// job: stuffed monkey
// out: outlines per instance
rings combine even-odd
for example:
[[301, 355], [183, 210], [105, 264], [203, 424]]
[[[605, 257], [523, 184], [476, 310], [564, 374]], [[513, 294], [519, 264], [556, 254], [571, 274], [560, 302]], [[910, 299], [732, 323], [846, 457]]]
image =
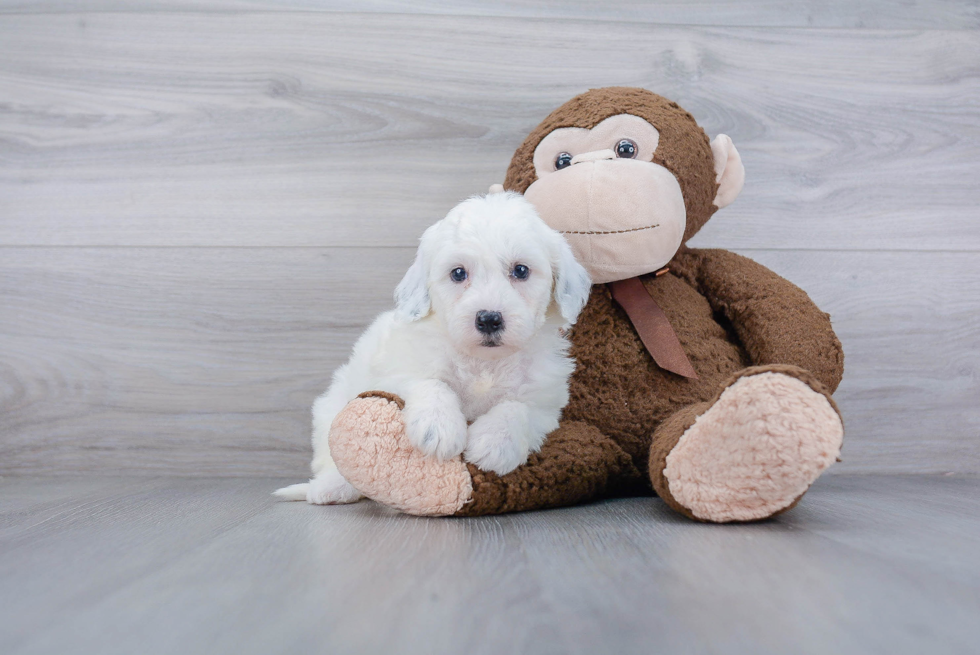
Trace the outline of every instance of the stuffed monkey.
[[514, 153], [503, 186], [524, 194], [550, 226], [564, 234], [596, 285], [570, 336], [577, 367], [570, 381], [570, 400], [559, 427], [525, 465], [501, 477], [459, 460], [439, 461], [422, 457], [404, 438], [401, 399], [380, 389], [353, 400], [336, 419], [330, 437], [331, 453], [342, 475], [369, 498], [411, 514], [472, 516], [568, 505], [606, 496], [655, 492], [673, 509], [692, 519], [715, 522], [760, 520], [791, 508], [825, 469], [838, 458], [844, 429], [832, 394], [842, 378], [843, 352], [829, 320], [802, 290], [752, 260], [724, 250], [697, 250], [685, 245], [718, 209], [732, 202], [743, 187], [744, 169], [731, 139], [722, 134], [710, 141], [691, 115], [675, 103], [641, 88], [604, 88], [579, 95], [549, 114]]

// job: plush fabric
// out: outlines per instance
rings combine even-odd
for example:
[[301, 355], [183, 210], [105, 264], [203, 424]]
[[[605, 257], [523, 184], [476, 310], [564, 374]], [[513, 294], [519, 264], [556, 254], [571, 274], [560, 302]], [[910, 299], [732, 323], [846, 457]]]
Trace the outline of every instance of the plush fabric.
[[687, 226], [684, 236], [685, 241], [691, 238], [707, 221], [717, 208], [713, 203], [717, 193], [716, 173], [709, 139], [690, 114], [676, 103], [644, 89], [627, 87], [610, 87], [593, 90], [575, 97], [553, 112], [532, 131], [515, 153], [508, 168], [504, 183], [506, 189], [522, 193], [537, 179], [533, 161], [534, 150], [543, 138], [559, 127], [584, 127], [590, 129], [611, 116], [627, 114], [644, 118], [658, 129], [661, 137], [652, 161], [662, 165], [674, 174], [681, 186], [687, 209]]
[[368, 392], [349, 403], [335, 419], [330, 432], [330, 447], [340, 473], [361, 493], [406, 513], [421, 515], [444, 515], [456, 513], [472, 498], [472, 488], [470, 475], [460, 458], [444, 462], [425, 457], [409, 443], [400, 412], [405, 403], [396, 395], [384, 392]]
[[710, 142], [715, 162], [716, 181], [720, 185], [714, 203], [719, 209], [725, 207], [733, 202], [742, 189], [745, 181], [745, 173], [740, 156], [735, 148], [731, 138], [726, 135], [720, 135]]
[[834, 408], [825, 396], [812, 390], [805, 382], [790, 376], [768, 371], [738, 379], [685, 431], [667, 456], [663, 473], [674, 501], [699, 519], [717, 522], [754, 520], [767, 517], [789, 505], [805, 492], [814, 478], [837, 459], [843, 436], [843, 425]]
[[[561, 425], [526, 464], [502, 478], [467, 465], [463, 482], [457, 463], [445, 463], [449, 476], [427, 467], [433, 485], [459, 483], [446, 497], [467, 499], [454, 511], [458, 515], [478, 515], [565, 505], [612, 494], [657, 492], [671, 508], [693, 519], [720, 522], [762, 519], [790, 509], [839, 452], [844, 430], [832, 395], [843, 375], [843, 351], [828, 318], [802, 290], [750, 259], [722, 250], [694, 250], [682, 245], [670, 261], [667, 275], [640, 274], [641, 283], [667, 317], [698, 377], [686, 378], [657, 367], [629, 319], [605, 285], [596, 285], [570, 334], [571, 352], [577, 363]], [[684, 241], [695, 235], [720, 205], [731, 202], [743, 182], [741, 163], [729, 139], [719, 137], [714, 148], [691, 116], [676, 104], [643, 89], [611, 88], [590, 91], [569, 101], [542, 121], [515, 152], [503, 186], [521, 193], [537, 180], [532, 157], [539, 142], [555, 128], [592, 127], [608, 117], [626, 113], [647, 119], [660, 133], [654, 160], [675, 175], [682, 189], [687, 215]], [[416, 464], [404, 455], [383, 465], [388, 490], [383, 498], [359, 488], [365, 494], [396, 507], [393, 489], [404, 486], [421, 497]], [[440, 501], [438, 514], [454, 507], [454, 502]], [[615, 267], [616, 251], [605, 255]]]
[[[562, 173], [560, 184], [551, 184], [559, 176], [548, 176], [527, 190], [526, 196], [542, 214], [553, 217], [588, 216], [584, 222], [548, 222], [551, 227], [561, 232], [574, 248], [582, 241], [589, 245], [578, 249], [581, 262], [589, 272], [594, 283], [602, 283], [631, 277], [658, 269], [671, 259], [683, 239], [684, 222], [670, 219], [684, 216], [684, 199], [676, 181], [669, 171], [661, 167], [652, 167], [646, 162], [628, 160], [617, 162], [617, 166], [598, 166], [592, 163], [577, 164]], [[575, 179], [571, 191], [567, 186], [569, 176]]]
[[461, 516], [473, 516], [569, 505], [604, 496], [625, 493], [643, 488], [641, 473], [622, 449], [595, 428], [582, 422], [566, 421], [554, 432], [550, 434], [541, 451], [532, 455], [527, 464], [504, 476], [481, 471], [472, 465], [468, 465], [473, 491], [470, 501], [456, 513]]

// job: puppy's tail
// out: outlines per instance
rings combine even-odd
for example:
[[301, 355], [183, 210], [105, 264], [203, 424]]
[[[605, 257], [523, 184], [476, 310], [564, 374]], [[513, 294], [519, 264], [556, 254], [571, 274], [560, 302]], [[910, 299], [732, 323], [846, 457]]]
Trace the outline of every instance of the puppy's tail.
[[274, 491], [272, 495], [287, 501], [307, 501], [307, 494], [310, 484], [308, 483], [300, 483], [284, 487]]

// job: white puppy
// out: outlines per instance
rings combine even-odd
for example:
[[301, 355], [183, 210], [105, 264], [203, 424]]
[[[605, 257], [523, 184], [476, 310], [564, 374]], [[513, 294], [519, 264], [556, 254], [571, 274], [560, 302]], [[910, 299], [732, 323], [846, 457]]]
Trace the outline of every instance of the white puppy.
[[540, 450], [547, 434], [557, 428], [561, 411], [568, 401], [568, 379], [574, 368], [562, 330], [574, 322], [589, 296], [591, 282], [585, 269], [575, 260], [564, 238], [541, 221], [532, 205], [516, 193], [497, 193], [464, 201], [423, 233], [415, 261], [395, 290], [396, 309], [380, 315], [356, 343], [350, 361], [335, 372], [331, 387], [313, 404], [313, 480], [277, 490], [279, 497], [318, 504], [349, 503], [362, 497], [337, 471], [330, 455], [328, 436], [334, 417], [359, 394], [373, 389], [394, 393], [403, 398], [407, 439], [424, 454], [445, 460], [460, 455], [481, 469], [504, 474], [525, 463], [530, 453]]

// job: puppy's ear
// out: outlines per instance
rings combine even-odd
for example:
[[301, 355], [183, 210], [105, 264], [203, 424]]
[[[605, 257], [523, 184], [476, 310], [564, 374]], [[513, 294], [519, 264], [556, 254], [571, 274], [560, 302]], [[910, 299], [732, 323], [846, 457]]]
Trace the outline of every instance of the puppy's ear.
[[420, 247], [413, 263], [397, 286], [394, 295], [397, 313], [405, 319], [412, 321], [418, 320], [429, 314], [431, 303], [427, 287], [427, 276], [423, 259], [422, 247]]
[[562, 316], [568, 326], [574, 324], [580, 312], [588, 300], [592, 286], [592, 282], [586, 269], [576, 260], [568, 243], [561, 235], [555, 234], [556, 239], [555, 248], [557, 252], [554, 258], [554, 298]]

